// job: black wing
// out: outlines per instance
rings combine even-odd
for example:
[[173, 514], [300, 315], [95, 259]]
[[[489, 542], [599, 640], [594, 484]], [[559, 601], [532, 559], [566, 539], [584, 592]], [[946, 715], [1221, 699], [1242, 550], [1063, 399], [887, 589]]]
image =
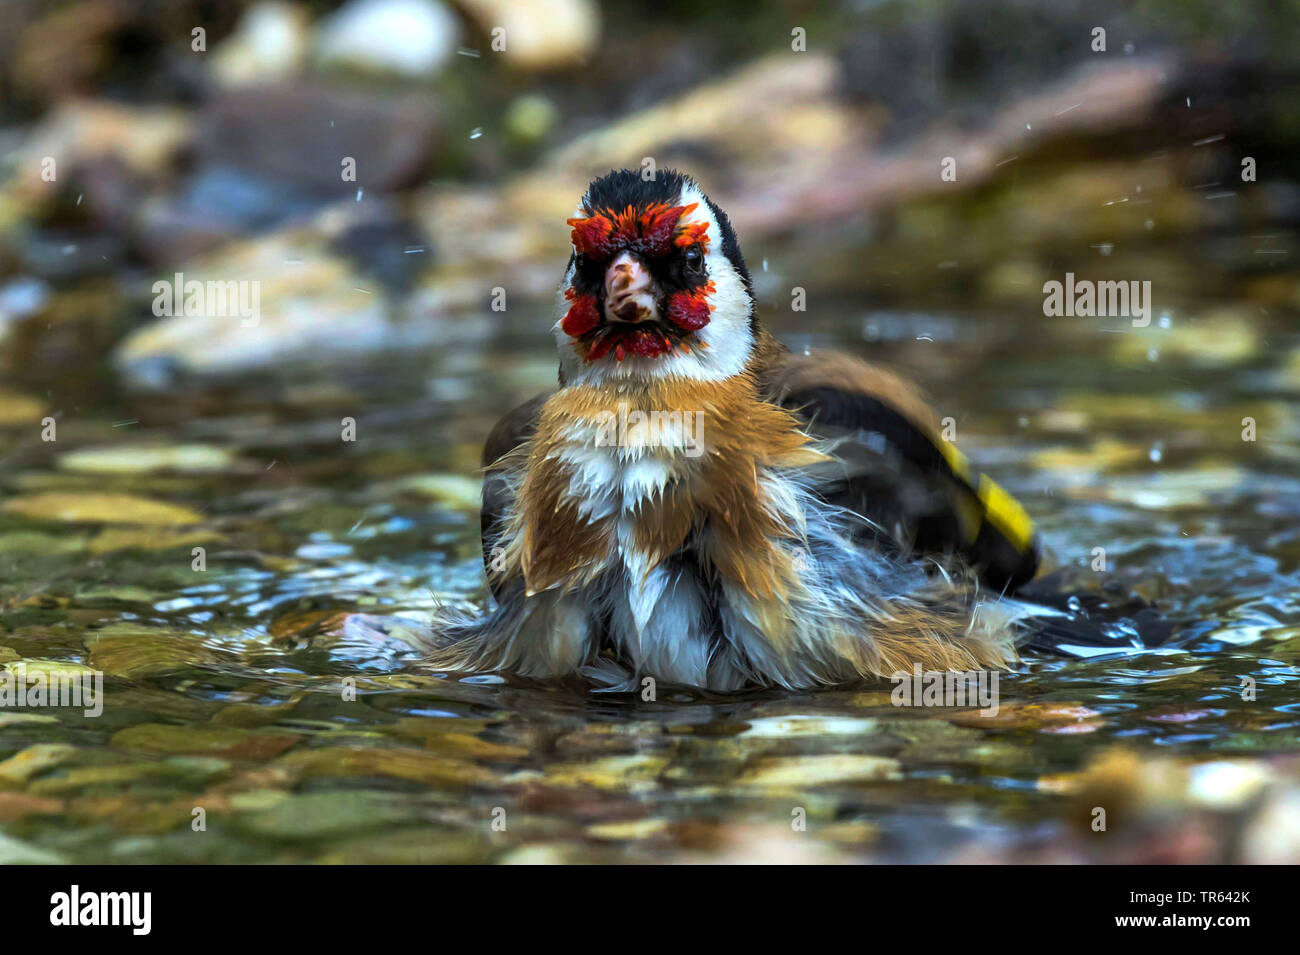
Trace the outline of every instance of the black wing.
[[846, 356], [832, 354], [784, 355], [768, 368], [762, 379], [765, 395], [803, 417], [812, 433], [842, 440], [836, 452], [846, 465], [844, 474], [829, 481], [822, 492], [830, 502], [859, 513], [876, 525], [878, 542], [925, 554], [959, 554], [975, 568], [986, 585], [1008, 593], [1030, 580], [1038, 569], [1038, 545], [1032, 522], [1019, 503], [987, 476], [974, 472], [965, 456], [937, 433], [931, 413], [913, 389], [891, 373]]

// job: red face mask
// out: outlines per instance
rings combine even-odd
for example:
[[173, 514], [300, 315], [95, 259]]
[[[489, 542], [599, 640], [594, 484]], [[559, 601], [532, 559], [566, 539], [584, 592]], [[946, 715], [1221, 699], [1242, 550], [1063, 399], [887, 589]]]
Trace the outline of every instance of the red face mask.
[[[624, 250], [647, 260], [660, 259], [679, 249], [698, 244], [704, 252], [708, 246], [708, 222], [682, 224], [680, 220], [697, 208], [698, 202], [674, 207], [661, 202], [636, 209], [630, 205], [621, 212], [604, 211], [567, 220], [571, 228], [574, 249], [596, 265], [607, 265]], [[687, 346], [684, 341], [677, 345], [659, 328], [645, 325], [605, 329], [588, 344], [584, 358], [591, 362], [613, 351], [620, 362], [628, 352], [643, 357], [656, 357]], [[683, 333], [695, 332], [708, 324], [712, 307], [707, 298], [715, 291], [712, 281], [694, 288], [668, 294], [661, 317]], [[601, 306], [596, 295], [569, 288], [564, 294], [571, 304], [560, 325], [565, 333], [574, 338], [583, 338], [601, 325]]]

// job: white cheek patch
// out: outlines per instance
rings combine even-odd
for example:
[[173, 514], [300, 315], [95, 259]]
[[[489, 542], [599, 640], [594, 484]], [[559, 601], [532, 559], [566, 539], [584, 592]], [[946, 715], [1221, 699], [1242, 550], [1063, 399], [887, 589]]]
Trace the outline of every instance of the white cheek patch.
[[629, 355], [620, 363], [612, 354], [589, 364], [578, 354], [574, 340], [564, 333], [560, 323], [570, 304], [563, 294], [572, 282], [574, 268], [569, 268], [559, 292], [557, 320], [553, 328], [564, 378], [570, 384], [597, 385], [610, 381], [664, 377], [674, 377], [707, 381], [725, 380], [743, 372], [754, 341], [751, 328], [752, 300], [739, 273], [722, 251], [722, 231], [703, 193], [692, 183], [687, 183], [675, 205], [696, 204], [696, 208], [681, 219], [682, 224], [706, 223], [708, 243], [704, 263], [714, 290], [707, 300], [713, 307], [708, 324], [694, 333], [696, 340], [707, 347], [693, 347], [688, 354], [677, 350], [654, 359]]
[[567, 297], [567, 293], [573, 283], [577, 268], [576, 262], [572, 262], [567, 269], [562, 283], [557, 291], [557, 318], [552, 331], [565, 340], [572, 341], [562, 330], [561, 323], [571, 304]]
[[722, 231], [703, 193], [693, 184], [687, 184], [678, 204], [696, 204], [696, 208], [681, 221], [687, 224], [705, 222], [708, 226], [708, 245], [704, 260], [709, 279], [715, 287], [708, 300], [713, 307], [709, 323], [696, 333], [697, 338], [709, 346], [701, 357], [705, 360], [708, 374], [699, 376], [714, 380], [733, 376], [743, 370], [753, 343], [750, 325], [753, 303], [740, 274], [724, 253]]

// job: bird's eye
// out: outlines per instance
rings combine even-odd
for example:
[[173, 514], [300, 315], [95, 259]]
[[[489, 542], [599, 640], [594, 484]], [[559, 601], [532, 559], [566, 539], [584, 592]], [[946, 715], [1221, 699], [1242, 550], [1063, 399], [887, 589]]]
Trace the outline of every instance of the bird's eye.
[[702, 266], [703, 258], [702, 251], [698, 245], [691, 245], [685, 249], [683, 254], [686, 265], [693, 270], [697, 270]]

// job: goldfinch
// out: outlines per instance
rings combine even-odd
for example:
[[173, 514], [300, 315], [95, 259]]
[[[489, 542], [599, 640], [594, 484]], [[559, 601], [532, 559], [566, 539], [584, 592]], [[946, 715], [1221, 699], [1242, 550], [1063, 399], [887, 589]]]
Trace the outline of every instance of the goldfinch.
[[1021, 506], [939, 435], [933, 414], [913, 388], [892, 372], [840, 353], [792, 354], [759, 323], [749, 274], [727, 215], [684, 173], [660, 170], [653, 180], [624, 169], [592, 181], [569, 224], [573, 249], [557, 302], [558, 389], [510, 411], [493, 429], [485, 443], [482, 542], [494, 605], [480, 616], [443, 620], [428, 660], [436, 670], [508, 672], [537, 679], [578, 675], [616, 686], [645, 678], [722, 693], [767, 686], [804, 688], [851, 683], [902, 671], [1004, 668], [1017, 661], [1017, 643], [1027, 640], [1026, 607], [1008, 596], [1037, 572], [1038, 547], [1033, 525]]

